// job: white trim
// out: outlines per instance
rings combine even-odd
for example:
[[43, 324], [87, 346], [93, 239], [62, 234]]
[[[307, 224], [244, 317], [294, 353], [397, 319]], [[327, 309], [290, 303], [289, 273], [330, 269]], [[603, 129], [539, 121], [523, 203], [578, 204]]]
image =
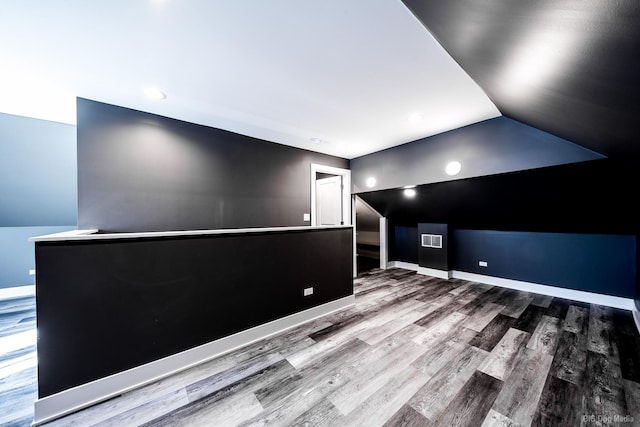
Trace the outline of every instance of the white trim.
[[31, 296], [35, 296], [35, 285], [29, 285], [25, 286], [14, 287], [4, 288], [0, 288], [0, 300], [7, 300], [11, 299]]
[[[315, 184], [317, 172], [338, 175], [342, 176], [342, 204], [343, 212], [342, 217], [345, 224], [343, 225], [352, 225], [352, 216], [351, 211], [352, 207], [351, 186], [351, 171], [348, 169], [344, 169], [312, 163], [311, 164], [310, 184], [311, 188], [311, 226], [315, 228], [317, 219], [316, 216], [316, 186]], [[351, 221], [351, 224], [346, 223]]]
[[379, 239], [380, 261], [380, 269], [388, 269], [388, 238], [387, 240], [388, 227], [387, 218], [383, 217], [380, 217], [379, 222]]
[[355, 205], [356, 201], [355, 196], [350, 197], [351, 207], [351, 222], [353, 230], [352, 238], [353, 246], [352, 250], [353, 252], [353, 278], [356, 278], [358, 276], [357, 247], [357, 241], [356, 218], [356, 212]]
[[76, 230], [34, 237], [29, 238], [29, 241], [37, 242], [46, 241], [95, 240], [122, 239], [183, 236], [206, 235], [233, 234], [242, 234], [268, 232], [297, 231], [325, 229], [347, 228], [351, 225], [343, 225], [341, 226], [330, 226], [312, 227], [308, 226], [276, 227], [232, 229], [213, 229], [191, 230], [161, 231], [163, 232], [132, 232], [112, 233], [96, 234], [99, 230]]
[[[96, 236], [92, 236], [100, 230], [97, 229], [88, 229], [84, 230], [72, 230], [40, 236], [31, 237], [27, 240], [35, 242], [40, 241], [73, 240], [80, 239], [87, 235], [90, 238], [96, 238]], [[109, 236], [109, 234], [99, 235], [102, 236]]]
[[418, 265], [416, 264], [400, 261], [392, 261], [388, 263], [388, 268], [398, 268], [415, 271], [417, 272], [418, 270]]
[[633, 307], [632, 311], [631, 309], [631, 314], [633, 314], [633, 321], [634, 321], [636, 325], [636, 329], [640, 332], [640, 312], [638, 312], [638, 309], [634, 302]]
[[451, 271], [443, 270], [436, 269], [418, 266], [417, 269], [417, 273], [419, 274], [431, 276], [440, 278], [445, 279], [447, 280], [451, 278]]
[[449, 280], [452, 276], [452, 272], [450, 271], [441, 270], [424, 267], [421, 267], [417, 264], [399, 261], [392, 261], [388, 263], [388, 268], [400, 268], [408, 270], [415, 271], [419, 274], [431, 276]]
[[[490, 276], [453, 270], [451, 274], [450, 278], [460, 279], [498, 286], [500, 287], [541, 294], [554, 297], [595, 304], [632, 311], [639, 331], [640, 331], [640, 313], [637, 313], [633, 299], [564, 288]], [[397, 261], [389, 262], [389, 268], [397, 267], [418, 272], [423, 268], [415, 264]]]
[[281, 318], [273, 321], [167, 357], [85, 384], [36, 400], [34, 404], [34, 420], [32, 425], [38, 425], [47, 422], [163, 378], [202, 363], [249, 344], [266, 338], [315, 319], [346, 308], [353, 305], [355, 301], [354, 294], [346, 297]]
[[453, 271], [453, 278], [479, 282], [498, 286], [513, 289], [567, 299], [627, 310], [632, 310], [634, 305], [633, 299], [589, 292], [553, 286], [539, 284], [478, 274], [459, 271]]
[[631, 309], [632, 313], [636, 327], [639, 333], [640, 333], [640, 313], [634, 303], [634, 306], [632, 310]]

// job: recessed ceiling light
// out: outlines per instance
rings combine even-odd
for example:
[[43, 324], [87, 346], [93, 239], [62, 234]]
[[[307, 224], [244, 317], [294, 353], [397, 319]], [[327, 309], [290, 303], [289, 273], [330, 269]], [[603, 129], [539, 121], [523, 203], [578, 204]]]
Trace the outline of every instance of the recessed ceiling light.
[[371, 188], [375, 186], [377, 181], [375, 177], [369, 177], [366, 181], [366, 183], [367, 187]]
[[405, 196], [411, 198], [415, 197], [416, 193], [416, 190], [411, 188], [409, 189], [404, 189], [403, 193], [404, 193]]
[[414, 188], [417, 186], [415, 185], [406, 185], [408, 186], [404, 186], [403, 189], [409, 189]]
[[315, 137], [310, 138], [308, 139], [313, 143], [318, 145], [323, 143], [324, 141], [323, 139]]
[[456, 175], [461, 171], [461, 166], [460, 162], [456, 161], [452, 161], [447, 164], [445, 168], [446, 173], [451, 176]]
[[413, 113], [409, 115], [408, 118], [409, 123], [417, 123], [421, 122], [424, 118], [424, 117], [422, 114], [418, 113]]
[[149, 86], [144, 88], [144, 94], [149, 98], [155, 100], [161, 100], [166, 98], [166, 94], [158, 88], [156, 87]]

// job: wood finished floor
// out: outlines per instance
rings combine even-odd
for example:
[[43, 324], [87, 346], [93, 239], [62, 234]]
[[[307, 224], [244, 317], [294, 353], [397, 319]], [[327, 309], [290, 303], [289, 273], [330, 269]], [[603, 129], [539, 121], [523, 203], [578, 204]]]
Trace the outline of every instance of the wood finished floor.
[[37, 397], [36, 323], [35, 297], [28, 297], [0, 301], [0, 426], [29, 426], [33, 419], [33, 403]]
[[[44, 426], [261, 426], [539, 426], [640, 425], [640, 340], [630, 312], [459, 280], [441, 280], [398, 269], [376, 270], [363, 273], [355, 280], [356, 306], [316, 320], [110, 400], [49, 423]], [[35, 373], [31, 367], [23, 374], [2, 379], [3, 415], [16, 410], [15, 425], [25, 425], [24, 403], [32, 404]], [[5, 391], [13, 384], [19, 392]], [[16, 324], [17, 318], [1, 324]]]

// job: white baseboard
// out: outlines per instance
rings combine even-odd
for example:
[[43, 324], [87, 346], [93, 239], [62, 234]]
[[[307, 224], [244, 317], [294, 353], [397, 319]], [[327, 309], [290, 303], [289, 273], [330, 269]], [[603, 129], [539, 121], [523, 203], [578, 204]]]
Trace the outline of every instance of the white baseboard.
[[34, 404], [34, 426], [50, 421], [155, 381], [202, 363], [244, 346], [292, 328], [307, 322], [353, 305], [355, 301], [354, 294], [346, 297], [281, 318], [276, 320], [176, 354], [88, 383], [36, 400]]
[[638, 331], [639, 333], [640, 331], [640, 313], [634, 303], [634, 308], [631, 310], [632, 312], [635, 324]]
[[634, 307], [634, 299], [602, 294], [533, 283], [478, 274], [459, 271], [453, 271], [452, 277], [472, 281], [494, 285], [507, 288], [525, 291], [535, 293], [582, 302], [595, 304], [627, 310], [632, 310]]
[[452, 276], [451, 277], [452, 272], [450, 271], [435, 269], [418, 266], [417, 271], [418, 274], [426, 275], [440, 278], [449, 280]]
[[388, 263], [388, 268], [398, 268], [415, 271], [417, 272], [418, 270], [418, 266], [419, 265], [401, 261], [392, 261]]
[[4, 288], [0, 289], [0, 300], [5, 300], [23, 297], [31, 296], [35, 296], [35, 285], [28, 285], [26, 286], [12, 287], [8, 288]]
[[[632, 311], [639, 331], [640, 331], [640, 313], [638, 313], [633, 299], [564, 288], [490, 276], [483, 275], [454, 270], [450, 272], [450, 278], [460, 279], [498, 286], [556, 297], [582, 302], [595, 304]], [[415, 264], [396, 261], [392, 261], [389, 266], [420, 272], [423, 268]], [[436, 277], [442, 277], [424, 272], [422, 274], [432, 275]], [[442, 270], [434, 270], [439, 273]]]
[[399, 268], [408, 270], [415, 271], [419, 274], [421, 274], [440, 278], [449, 280], [451, 277], [451, 271], [441, 270], [423, 267], [416, 264], [400, 261], [393, 261], [388, 263], [388, 268]]

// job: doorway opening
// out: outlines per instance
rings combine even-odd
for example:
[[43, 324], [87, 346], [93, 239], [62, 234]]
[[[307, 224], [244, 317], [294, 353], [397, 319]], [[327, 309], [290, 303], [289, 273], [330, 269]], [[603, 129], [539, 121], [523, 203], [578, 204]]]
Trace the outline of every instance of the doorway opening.
[[355, 196], [355, 212], [356, 248], [357, 270], [359, 274], [381, 267], [381, 230], [380, 223], [381, 215], [359, 197]]

